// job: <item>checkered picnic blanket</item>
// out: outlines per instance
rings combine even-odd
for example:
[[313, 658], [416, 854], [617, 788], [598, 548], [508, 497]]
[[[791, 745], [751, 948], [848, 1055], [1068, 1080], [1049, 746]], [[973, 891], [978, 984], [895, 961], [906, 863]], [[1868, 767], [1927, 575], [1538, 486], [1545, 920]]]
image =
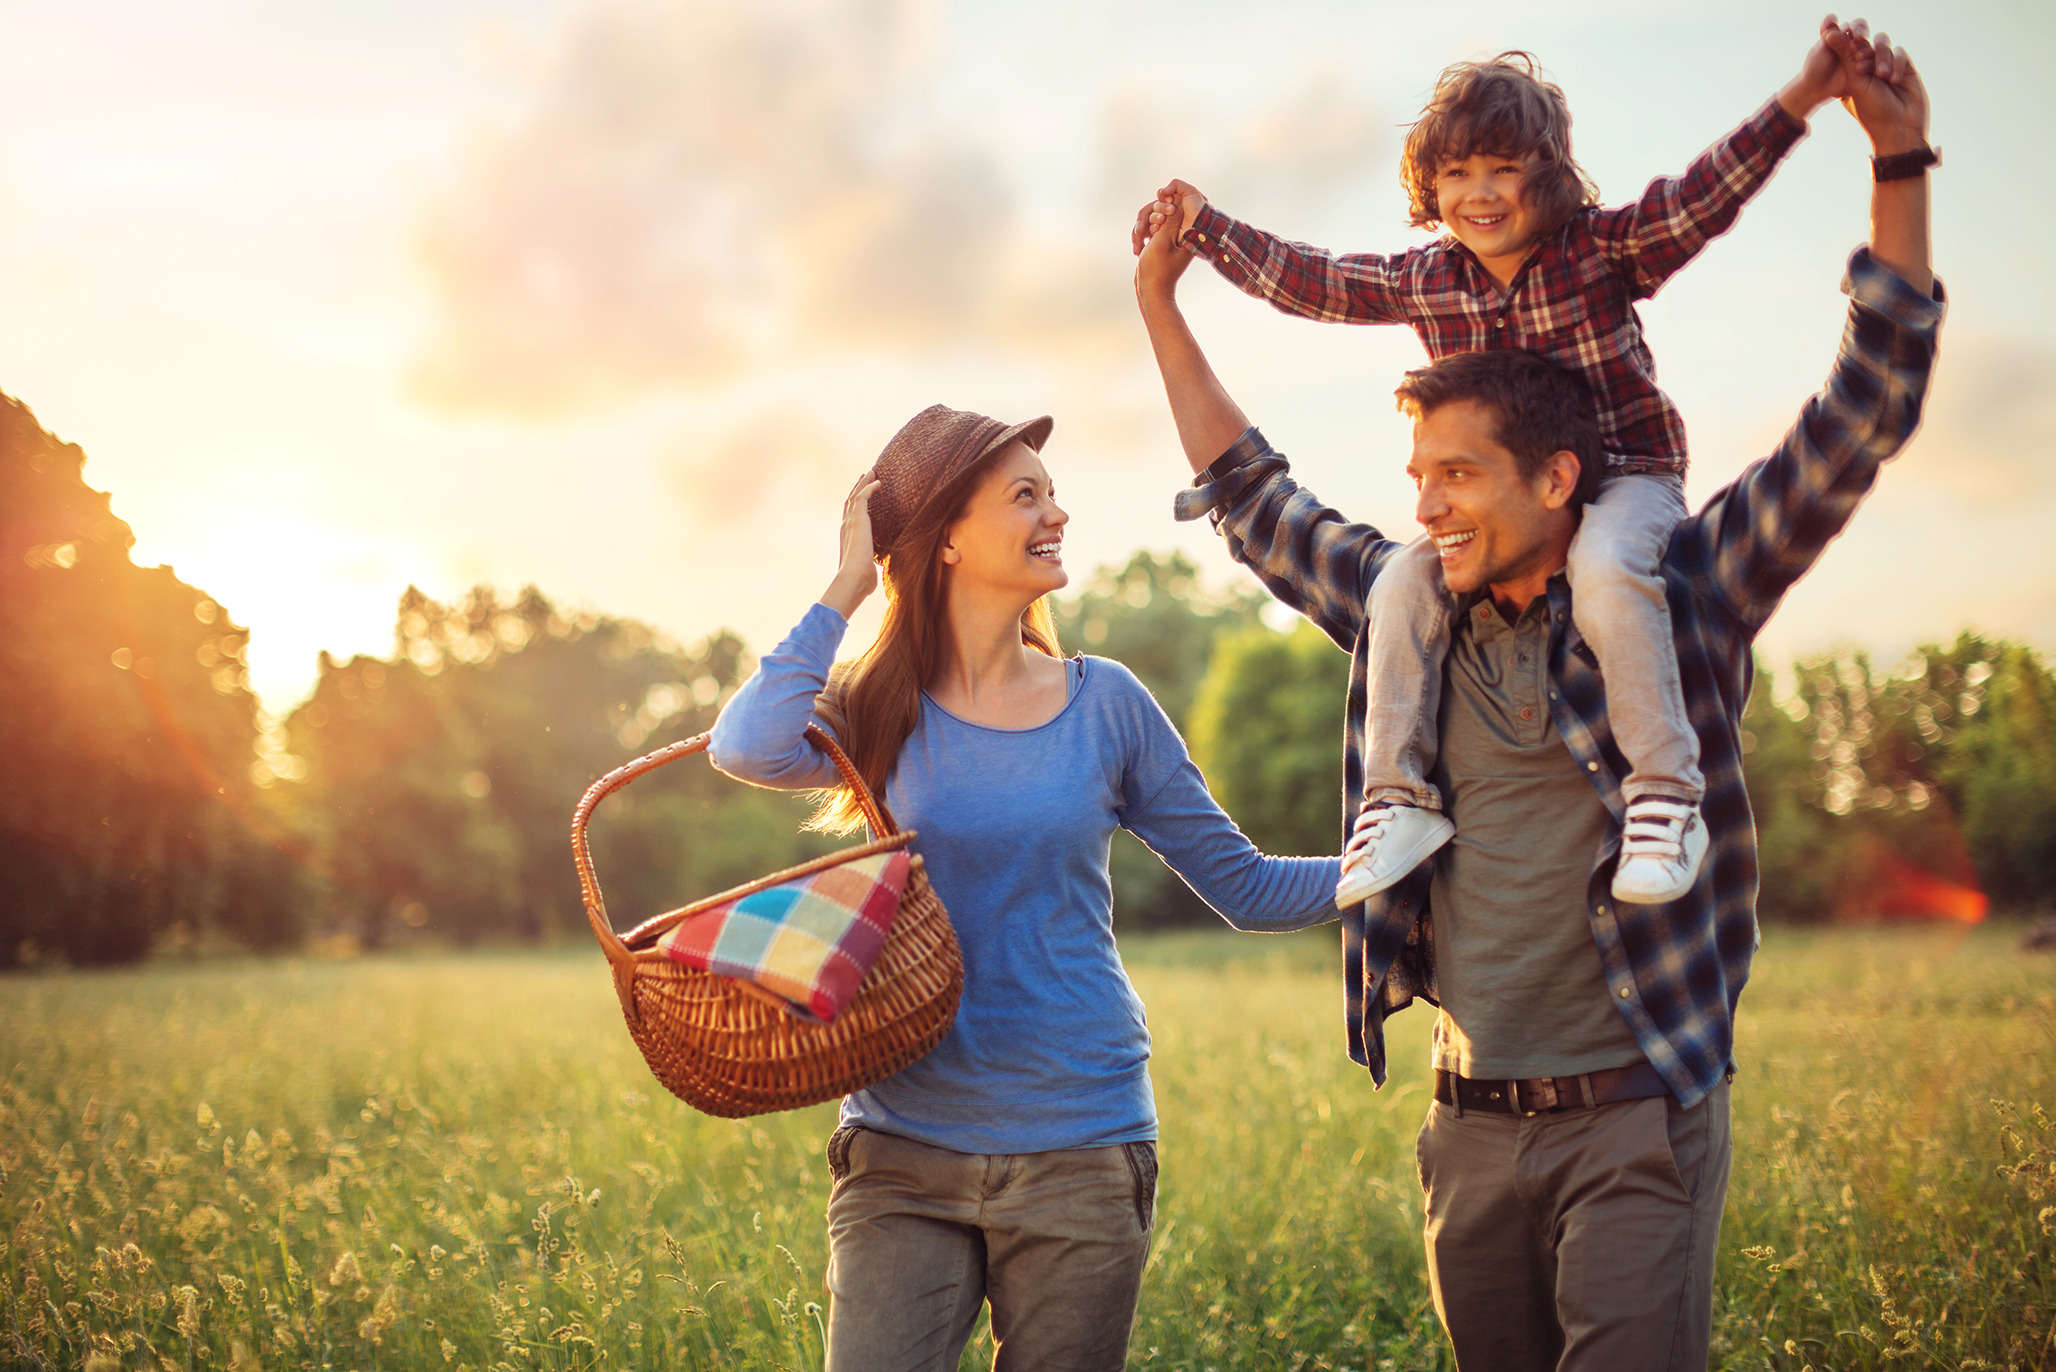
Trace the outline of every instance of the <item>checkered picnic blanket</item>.
[[695, 913], [664, 934], [656, 945], [673, 960], [717, 974], [747, 980], [781, 997], [796, 1017], [823, 1024], [831, 1022], [850, 1004], [884, 944], [910, 876], [910, 859], [903, 848], [850, 861]]

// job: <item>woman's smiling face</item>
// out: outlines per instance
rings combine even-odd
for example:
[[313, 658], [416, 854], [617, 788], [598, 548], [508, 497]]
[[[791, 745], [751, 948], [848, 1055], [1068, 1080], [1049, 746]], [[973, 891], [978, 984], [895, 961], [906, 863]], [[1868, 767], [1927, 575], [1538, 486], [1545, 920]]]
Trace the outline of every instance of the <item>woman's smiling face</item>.
[[1069, 584], [1061, 558], [1061, 543], [1068, 514], [1055, 503], [1053, 483], [1037, 453], [1018, 439], [993, 460], [971, 493], [961, 516], [951, 525], [941, 555], [955, 584], [984, 591], [1017, 591], [1025, 603]]

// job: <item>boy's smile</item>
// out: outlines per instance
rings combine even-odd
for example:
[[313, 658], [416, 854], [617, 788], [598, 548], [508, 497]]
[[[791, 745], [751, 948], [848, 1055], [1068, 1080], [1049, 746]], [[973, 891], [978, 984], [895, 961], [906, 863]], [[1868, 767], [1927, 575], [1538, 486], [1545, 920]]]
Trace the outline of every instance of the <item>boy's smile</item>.
[[1533, 218], [1522, 195], [1523, 181], [1532, 155], [1473, 153], [1464, 159], [1445, 162], [1435, 177], [1436, 202], [1442, 222], [1477, 258], [1502, 285], [1509, 285], [1534, 240]]

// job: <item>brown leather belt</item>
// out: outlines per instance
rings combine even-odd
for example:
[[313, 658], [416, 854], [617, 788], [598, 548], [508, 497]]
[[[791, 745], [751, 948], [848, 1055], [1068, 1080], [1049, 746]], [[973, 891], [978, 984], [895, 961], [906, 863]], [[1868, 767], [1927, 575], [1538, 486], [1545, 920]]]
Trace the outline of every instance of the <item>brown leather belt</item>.
[[1522, 1080], [1475, 1080], [1437, 1069], [1435, 1099], [1458, 1110], [1527, 1115], [1585, 1108], [1670, 1094], [1668, 1086], [1654, 1068], [1645, 1061], [1627, 1067], [1571, 1076]]

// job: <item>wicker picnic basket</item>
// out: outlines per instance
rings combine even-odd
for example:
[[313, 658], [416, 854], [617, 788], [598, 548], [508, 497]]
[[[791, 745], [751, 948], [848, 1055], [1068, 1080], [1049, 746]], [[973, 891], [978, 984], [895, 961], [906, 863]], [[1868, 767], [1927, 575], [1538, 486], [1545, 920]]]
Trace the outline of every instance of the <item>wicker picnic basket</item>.
[[850, 1006], [830, 1024], [812, 1024], [789, 1014], [778, 997], [749, 983], [677, 963], [654, 945], [676, 923], [711, 906], [864, 857], [906, 847], [916, 834], [900, 830], [831, 737], [811, 724], [806, 737], [831, 758], [868, 819], [873, 841], [789, 868], [652, 918], [622, 937], [612, 930], [591, 859], [586, 831], [593, 810], [608, 794], [661, 766], [707, 749], [709, 734], [674, 743], [618, 768], [590, 786], [574, 811], [571, 839], [589, 922], [609, 962], [628, 1029], [660, 1083], [689, 1104], [710, 1115], [735, 1118], [798, 1108], [866, 1087], [924, 1056], [946, 1033], [954, 1018], [962, 987], [962, 958], [951, 924], [916, 854], [889, 936]]

